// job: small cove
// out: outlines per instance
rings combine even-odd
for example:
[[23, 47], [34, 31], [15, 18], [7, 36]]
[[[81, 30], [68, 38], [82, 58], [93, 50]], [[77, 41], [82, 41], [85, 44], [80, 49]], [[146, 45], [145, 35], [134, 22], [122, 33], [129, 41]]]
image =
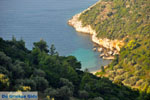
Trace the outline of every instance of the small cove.
[[49, 45], [54, 44], [56, 48], [60, 55], [65, 56], [72, 55], [76, 57], [81, 63], [82, 65], [82, 69], [88, 68], [90, 71], [94, 71], [99, 69], [101, 65], [106, 65], [111, 62], [109, 61], [111, 60], [104, 60], [100, 58], [99, 57], [99, 53], [92, 50], [94, 45], [91, 40], [90, 35], [76, 32], [73, 28], [68, 25], [67, 22], [73, 15], [82, 11], [90, 6], [96, 2], [98, 1], [96, 0], [43, 0], [15, 0], [11, 1], [7, 0], [1, 0], [0, 3], [0, 37], [2, 37], [6, 40], [10, 40], [14, 35], [17, 39], [21, 39], [25, 40], [27, 48], [32, 49], [33, 45], [33, 42], [39, 41], [40, 39], [44, 39], [47, 43]]

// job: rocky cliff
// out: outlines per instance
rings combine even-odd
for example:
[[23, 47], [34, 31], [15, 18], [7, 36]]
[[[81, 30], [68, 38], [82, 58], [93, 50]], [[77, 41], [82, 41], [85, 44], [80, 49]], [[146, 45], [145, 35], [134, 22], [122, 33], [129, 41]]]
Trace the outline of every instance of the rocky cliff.
[[[118, 53], [120, 50], [120, 49], [124, 44], [122, 40], [112, 40], [105, 38], [99, 38], [95, 37], [97, 36], [97, 32], [96, 34], [95, 30], [92, 29], [90, 25], [88, 25], [84, 27], [83, 28], [82, 23], [79, 19], [79, 18], [82, 13], [78, 13], [80, 14], [77, 14], [71, 18], [68, 22], [68, 24], [75, 28], [75, 30], [79, 32], [91, 34], [92, 36], [92, 40], [93, 42], [98, 44], [99, 45], [111, 50], [116, 50]], [[87, 10], [89, 10], [88, 8]]]

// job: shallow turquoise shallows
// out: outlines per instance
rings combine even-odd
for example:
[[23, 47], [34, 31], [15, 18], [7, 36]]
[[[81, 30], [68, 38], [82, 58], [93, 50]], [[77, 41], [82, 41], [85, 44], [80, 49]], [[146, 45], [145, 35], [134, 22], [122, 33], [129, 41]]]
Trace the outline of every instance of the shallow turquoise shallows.
[[79, 61], [81, 61], [82, 65], [82, 69], [88, 68], [91, 72], [92, 71], [99, 69], [101, 65], [106, 65], [111, 61], [109, 60], [103, 60], [98, 57], [99, 53], [92, 51], [93, 45], [93, 44], [89, 35], [81, 33], [76, 32], [73, 28], [68, 25], [67, 26], [67, 21], [74, 15], [82, 11], [87, 8], [91, 5], [98, 1], [96, 0], [0, 0], [0, 37], [2, 37], [7, 40], [9, 40], [14, 36], [18, 39], [22, 38], [25, 40], [27, 48], [32, 49], [33, 45], [33, 42], [39, 41], [41, 39], [45, 39], [49, 46], [53, 43], [57, 49], [57, 50], [60, 54], [61, 55], [65, 56], [72, 55], [76, 56]]

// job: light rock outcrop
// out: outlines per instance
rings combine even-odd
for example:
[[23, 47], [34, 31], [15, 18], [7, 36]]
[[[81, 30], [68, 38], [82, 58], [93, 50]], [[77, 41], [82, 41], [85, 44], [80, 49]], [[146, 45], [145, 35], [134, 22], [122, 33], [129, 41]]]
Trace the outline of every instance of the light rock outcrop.
[[91, 27], [90, 25], [86, 26], [87, 27], [82, 27], [82, 22], [78, 20], [81, 14], [81, 13], [78, 14], [72, 17], [73, 18], [69, 20], [68, 23], [70, 25], [74, 27], [76, 31], [80, 32], [85, 33], [93, 34], [95, 32]]
[[89, 8], [78, 14], [77, 14], [71, 18], [68, 22], [69, 25], [75, 28], [75, 30], [79, 32], [91, 34], [92, 36], [92, 41], [97, 44], [105, 48], [110, 49], [110, 50], [115, 52], [115, 54], [118, 54], [120, 50], [120, 49], [124, 44], [122, 40], [116, 40], [118, 39], [114, 40], [111, 40], [107, 38], [98, 38], [97, 35], [96, 31], [92, 29], [93, 28], [89, 25], [83, 27], [82, 24], [82, 23], [79, 19], [80, 15], [86, 11], [90, 10], [90, 9], [98, 3], [101, 1], [98, 1], [98, 2], [91, 6]]
[[112, 40], [105, 38], [101, 39], [103, 38], [99, 38], [95, 37], [97, 36], [97, 32], [96, 34], [95, 30], [92, 29], [90, 25], [88, 25], [84, 27], [83, 28], [82, 23], [79, 19], [79, 18], [81, 14], [81, 13], [77, 14], [76, 15], [72, 17], [73, 18], [69, 20], [68, 23], [70, 25], [75, 28], [75, 30], [79, 32], [91, 34], [92, 36], [92, 40], [93, 42], [98, 44], [108, 49], [112, 50], [116, 49], [119, 53], [121, 46], [123, 46], [124, 43], [120, 40]]

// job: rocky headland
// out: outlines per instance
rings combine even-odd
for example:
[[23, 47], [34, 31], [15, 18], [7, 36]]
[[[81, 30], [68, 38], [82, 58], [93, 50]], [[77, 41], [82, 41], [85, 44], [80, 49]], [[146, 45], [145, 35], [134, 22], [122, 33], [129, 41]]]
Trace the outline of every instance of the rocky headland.
[[[75, 28], [76, 31], [79, 32], [91, 34], [92, 40], [95, 43], [99, 45], [98, 48], [95, 48], [94, 46], [93, 50], [96, 51], [96, 50], [100, 52], [101, 52], [100, 57], [102, 57], [104, 59], [114, 59], [114, 55], [119, 54], [120, 49], [124, 44], [122, 40], [116, 40], [118, 39], [112, 40], [111, 40], [107, 38], [98, 38], [97, 35], [96, 31], [92, 29], [90, 25], [84, 26], [83, 28], [82, 23], [79, 19], [80, 15], [86, 11], [91, 9], [91, 7], [92, 7], [96, 4], [93, 5], [90, 7], [82, 12], [78, 14], [77, 14], [71, 18], [68, 22], [69, 25]], [[98, 3], [97, 1], [96, 5]]]

